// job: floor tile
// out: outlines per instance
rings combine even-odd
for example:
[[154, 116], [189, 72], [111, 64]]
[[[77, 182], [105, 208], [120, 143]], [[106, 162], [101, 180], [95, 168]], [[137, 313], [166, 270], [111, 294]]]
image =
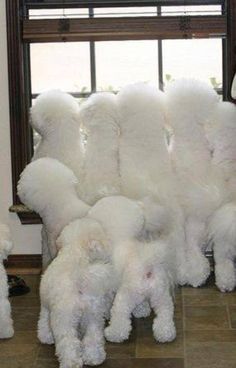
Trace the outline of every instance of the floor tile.
[[1, 343], [0, 348], [0, 367], [3, 368], [31, 368], [33, 365], [36, 359], [38, 350], [38, 345], [34, 344], [16, 344], [2, 345]]
[[148, 336], [137, 338], [136, 351], [136, 358], [183, 358], [184, 356], [183, 341], [183, 333], [178, 333], [177, 337], [173, 342], [165, 343], [160, 343], [156, 342], [154, 338], [152, 336]]
[[104, 368], [155, 368], [184, 368], [184, 363], [183, 359], [175, 359], [177, 358], [169, 359], [161, 359], [156, 358], [158, 359], [108, 359], [99, 367]]
[[37, 330], [37, 325], [39, 314], [39, 308], [13, 308], [12, 313], [13, 323], [14, 321], [14, 327], [15, 331], [20, 331]]
[[227, 311], [225, 306], [213, 307], [215, 306], [200, 307], [196, 307], [186, 306], [184, 309], [184, 322], [186, 330], [201, 330], [224, 329], [229, 329], [229, 323], [228, 318]]
[[29, 330], [25, 331], [21, 331], [15, 330], [14, 335], [12, 338], [8, 339], [4, 339], [0, 340], [0, 345], [6, 345], [25, 344], [39, 344], [39, 341], [37, 337], [37, 331], [35, 330], [33, 331]]
[[236, 329], [236, 306], [230, 306], [229, 308], [229, 312], [231, 327], [232, 328]]
[[235, 331], [225, 330], [227, 331], [217, 331], [187, 331], [185, 334], [185, 342], [186, 340], [185, 350], [186, 358], [185, 363], [185, 368], [231, 368], [236, 367], [236, 335]]

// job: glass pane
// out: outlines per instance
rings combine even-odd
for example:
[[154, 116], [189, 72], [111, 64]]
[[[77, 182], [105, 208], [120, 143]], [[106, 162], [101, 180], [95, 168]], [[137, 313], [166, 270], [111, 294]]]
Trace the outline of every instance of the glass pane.
[[118, 7], [116, 8], [95, 8], [94, 11], [94, 16], [97, 17], [123, 17], [142, 16], [156, 16], [157, 12], [157, 8], [155, 7]]
[[204, 5], [202, 6], [163, 6], [162, 9], [162, 15], [167, 15], [165, 16], [172, 15], [214, 15], [221, 14], [222, 10], [220, 5]]
[[45, 19], [49, 18], [52, 19], [65, 17], [72, 18], [88, 17], [88, 9], [84, 9], [72, 8], [70, 9], [34, 9], [29, 10], [29, 18], [32, 19]]
[[118, 90], [125, 85], [140, 81], [150, 81], [156, 84], [158, 83], [158, 56], [157, 41], [114, 41], [110, 42], [100, 42], [96, 43], [96, 55], [97, 77], [97, 90]]
[[195, 78], [203, 80], [217, 88], [222, 88], [222, 40], [218, 39], [197, 39], [195, 40], [167, 40], [163, 41], [163, 70], [164, 82], [166, 83], [174, 79], [181, 78]]
[[70, 42], [66, 43], [50, 43], [32, 44], [30, 45], [31, 57], [31, 71], [32, 93], [38, 93], [50, 89], [59, 89], [70, 92], [86, 92], [90, 91], [90, 54], [89, 43], [85, 42]]

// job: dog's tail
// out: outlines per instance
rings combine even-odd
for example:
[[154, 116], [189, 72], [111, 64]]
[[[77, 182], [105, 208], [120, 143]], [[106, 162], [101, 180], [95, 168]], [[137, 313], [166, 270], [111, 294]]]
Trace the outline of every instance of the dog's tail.
[[34, 129], [42, 136], [50, 130], [58, 129], [61, 124], [66, 124], [68, 130], [68, 122], [72, 119], [78, 120], [79, 107], [78, 103], [74, 97], [66, 93], [59, 90], [52, 90], [44, 93], [37, 97], [34, 105], [31, 109], [31, 124]]
[[0, 259], [2, 260], [7, 258], [7, 257], [10, 253], [13, 247], [13, 245], [11, 237], [9, 228], [7, 225], [0, 223]]
[[57, 160], [50, 158], [41, 158], [29, 164], [24, 170], [18, 183], [18, 194], [22, 202], [29, 208], [37, 212], [43, 217], [45, 209], [52, 209], [52, 213], [55, 215], [53, 209], [58, 208], [58, 216], [62, 216], [61, 214], [66, 207], [76, 205], [81, 213], [77, 213], [77, 217], [87, 214], [89, 207], [83, 202], [78, 199], [76, 189], [77, 179], [71, 170]]

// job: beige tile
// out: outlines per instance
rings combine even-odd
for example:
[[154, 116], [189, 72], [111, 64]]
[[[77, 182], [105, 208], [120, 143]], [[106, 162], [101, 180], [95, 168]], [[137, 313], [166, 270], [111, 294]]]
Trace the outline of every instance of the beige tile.
[[29, 368], [33, 367], [33, 365], [37, 356], [38, 346], [39, 345], [33, 344], [11, 344], [5, 345], [1, 344], [0, 347], [0, 367], [3, 368], [21, 368], [25, 367]]
[[15, 331], [13, 338], [0, 340], [0, 345], [6, 345], [25, 344], [39, 344], [39, 341], [37, 337], [37, 333], [35, 329], [35, 331], [30, 331]]
[[235, 292], [229, 293], [221, 293], [218, 289], [214, 288], [202, 288], [204, 289], [199, 288], [195, 289], [185, 288], [183, 290], [183, 297], [184, 305], [189, 306], [211, 306], [232, 305], [236, 305], [236, 294]]
[[40, 342], [37, 359], [46, 360], [56, 360], [55, 353], [55, 346], [53, 345], [41, 344]]
[[229, 312], [230, 320], [231, 328], [232, 328], [236, 329], [236, 306], [230, 306], [229, 308]]
[[236, 333], [233, 331], [227, 330], [229, 331], [217, 331], [187, 331], [185, 334], [185, 350], [186, 358], [185, 363], [185, 368], [231, 368], [236, 367]]
[[216, 306], [196, 307], [186, 306], [184, 309], [184, 322], [186, 330], [203, 330], [224, 329], [228, 329], [229, 325], [227, 311], [225, 306], [221, 306], [217, 307]]
[[15, 331], [27, 331], [31, 330], [32, 331], [37, 330], [37, 325], [39, 314], [39, 308], [13, 308], [12, 312], [12, 316], [14, 323], [14, 327]]
[[157, 343], [153, 337], [154, 336], [145, 336], [137, 338], [136, 349], [136, 358], [183, 358], [184, 356], [183, 339], [183, 333], [178, 333], [176, 338], [175, 341], [168, 343]]
[[33, 296], [29, 297], [28, 295], [24, 295], [22, 296], [11, 297], [10, 299], [10, 302], [12, 307], [21, 308], [27, 308], [38, 307], [39, 309], [40, 303], [39, 297]]
[[105, 368], [184, 368], [184, 363], [183, 359], [173, 358], [168, 358], [164, 359], [160, 358], [154, 359], [147, 359], [143, 358], [145, 359], [108, 359], [101, 365], [98, 367]]

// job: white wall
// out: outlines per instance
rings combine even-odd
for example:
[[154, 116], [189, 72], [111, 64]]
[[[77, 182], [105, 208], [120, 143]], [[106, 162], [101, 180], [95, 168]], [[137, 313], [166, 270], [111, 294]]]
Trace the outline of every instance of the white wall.
[[37, 254], [41, 253], [41, 242], [40, 237], [41, 225], [21, 225], [21, 224], [16, 214], [10, 214], [8, 209], [12, 203], [12, 189], [11, 166], [10, 139], [9, 107], [8, 88], [7, 56], [6, 27], [5, 0], [0, 0], [0, 221], [9, 225], [11, 230], [14, 243], [14, 247], [13, 254]]

